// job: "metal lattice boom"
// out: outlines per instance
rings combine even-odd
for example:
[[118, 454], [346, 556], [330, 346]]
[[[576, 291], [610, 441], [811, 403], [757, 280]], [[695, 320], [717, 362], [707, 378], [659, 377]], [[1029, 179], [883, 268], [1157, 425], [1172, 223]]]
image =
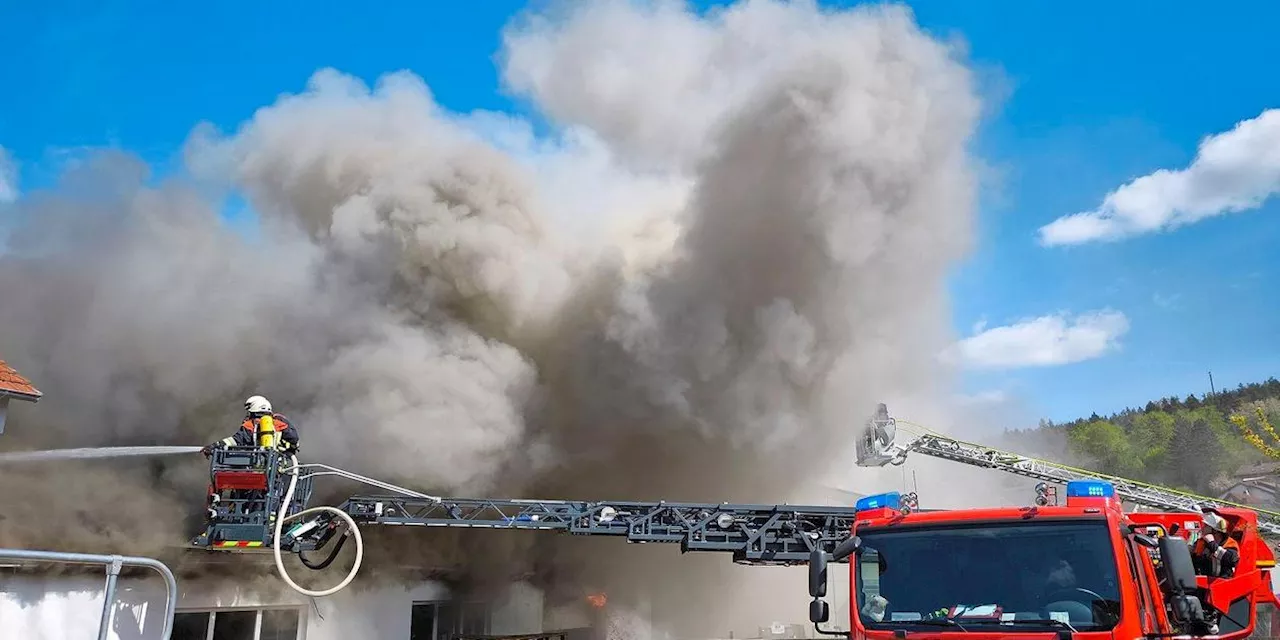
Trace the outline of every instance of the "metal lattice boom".
[[849, 537], [856, 512], [852, 507], [645, 502], [591, 502], [546, 500], [422, 499], [393, 496], [353, 496], [340, 506], [359, 523], [432, 527], [553, 530], [576, 535], [608, 535], [624, 537], [631, 543], [680, 543], [682, 552], [697, 551], [731, 552], [737, 564], [807, 564], [811, 550], [820, 545], [829, 555], [834, 546]]

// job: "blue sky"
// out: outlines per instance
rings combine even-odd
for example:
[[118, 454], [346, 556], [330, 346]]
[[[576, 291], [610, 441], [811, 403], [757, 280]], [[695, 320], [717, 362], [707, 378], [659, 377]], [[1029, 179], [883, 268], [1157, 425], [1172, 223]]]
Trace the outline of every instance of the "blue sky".
[[[1101, 414], [1158, 396], [1206, 391], [1210, 369], [1219, 387], [1276, 376], [1280, 354], [1280, 302], [1267, 285], [1280, 273], [1280, 197], [1249, 210], [1204, 219], [1169, 232], [1141, 233], [1115, 241], [1043, 247], [1038, 229], [1065, 215], [1098, 208], [1110, 191], [1158, 169], [1181, 170], [1194, 161], [1200, 140], [1280, 106], [1280, 84], [1272, 80], [1280, 45], [1272, 30], [1280, 16], [1280, 4], [1259, 1], [1210, 10], [1202, 3], [1123, 3], [1067, 4], [930, 0], [911, 3], [922, 26], [939, 36], [964, 39], [994, 101], [976, 144], [993, 171], [981, 212], [981, 239], [976, 254], [953, 278], [955, 326], [963, 334], [1064, 313], [1064, 328], [1047, 321], [966, 344], [971, 358], [992, 362], [990, 352], [1007, 354], [1002, 366], [971, 369], [965, 385], [973, 395], [1017, 397], [1035, 415], [1062, 421], [1097, 410]], [[490, 109], [523, 110], [502, 94], [494, 61], [502, 26], [522, 2], [445, 3], [389, 2], [377, 14], [335, 2], [183, 3], [53, 0], [46, 3], [8, 3], [0, 13], [0, 83], [9, 96], [0, 102], [0, 144], [21, 168], [20, 187], [27, 190], [51, 180], [65, 151], [113, 144], [139, 154], [162, 172], [171, 169], [184, 139], [201, 119], [230, 130], [283, 92], [298, 91], [317, 68], [331, 66], [371, 81], [386, 72], [407, 68], [426, 79], [439, 101], [453, 110]], [[1093, 331], [1064, 332], [1081, 313], [1102, 312]], [[1038, 362], [1025, 362], [1025, 354], [1043, 354]], [[1056, 350], [1035, 342], [1057, 339]]]

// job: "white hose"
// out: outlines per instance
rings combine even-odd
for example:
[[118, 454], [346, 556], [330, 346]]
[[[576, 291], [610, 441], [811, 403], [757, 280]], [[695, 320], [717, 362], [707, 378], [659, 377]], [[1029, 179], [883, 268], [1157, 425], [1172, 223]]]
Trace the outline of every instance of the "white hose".
[[[316, 506], [286, 517], [299, 477], [299, 467], [295, 455], [290, 454], [292, 465], [289, 471], [292, 477], [276, 520], [273, 545], [275, 564], [283, 580], [294, 590], [304, 595], [312, 597], [321, 597], [331, 595], [348, 586], [357, 574], [363, 560], [363, 543], [361, 533], [354, 519], [347, 513], [337, 508], [329, 506]], [[312, 513], [325, 512], [333, 512], [345, 521], [356, 542], [356, 554], [353, 566], [345, 579], [335, 586], [321, 591], [314, 591], [303, 588], [290, 578], [283, 564], [281, 550], [281, 535], [284, 522]]]

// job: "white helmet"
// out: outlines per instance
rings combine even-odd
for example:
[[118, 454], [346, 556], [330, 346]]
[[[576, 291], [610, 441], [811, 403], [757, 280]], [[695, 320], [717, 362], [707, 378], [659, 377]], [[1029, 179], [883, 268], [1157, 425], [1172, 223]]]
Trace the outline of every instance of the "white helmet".
[[269, 401], [264, 397], [260, 395], [255, 395], [248, 398], [245, 402], [245, 409], [247, 413], [254, 414], [263, 414], [272, 412], [272, 407]]
[[1205, 528], [1221, 532], [1225, 532], [1228, 525], [1226, 519], [1219, 515], [1210, 511], [1205, 511], [1202, 516], [1202, 523]]

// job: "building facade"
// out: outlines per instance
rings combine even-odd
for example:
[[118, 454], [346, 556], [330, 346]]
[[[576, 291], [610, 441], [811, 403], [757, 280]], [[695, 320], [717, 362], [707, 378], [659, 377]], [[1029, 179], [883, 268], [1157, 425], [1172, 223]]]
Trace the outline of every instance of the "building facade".
[[[488, 603], [458, 602], [443, 583], [426, 581], [415, 584], [353, 586], [330, 597], [311, 599], [276, 584], [264, 584], [254, 589], [224, 578], [216, 580], [179, 580], [179, 599], [172, 640], [317, 640], [366, 639], [443, 640], [456, 636], [537, 634], [543, 631], [544, 607], [540, 591], [524, 583], [512, 584], [502, 596]], [[7, 569], [0, 573], [0, 636], [28, 640], [78, 640], [96, 637], [103, 611], [105, 578], [85, 573], [53, 575]], [[166, 592], [159, 575], [122, 576], [118, 581], [108, 635], [111, 640], [149, 640], [162, 638]]]

